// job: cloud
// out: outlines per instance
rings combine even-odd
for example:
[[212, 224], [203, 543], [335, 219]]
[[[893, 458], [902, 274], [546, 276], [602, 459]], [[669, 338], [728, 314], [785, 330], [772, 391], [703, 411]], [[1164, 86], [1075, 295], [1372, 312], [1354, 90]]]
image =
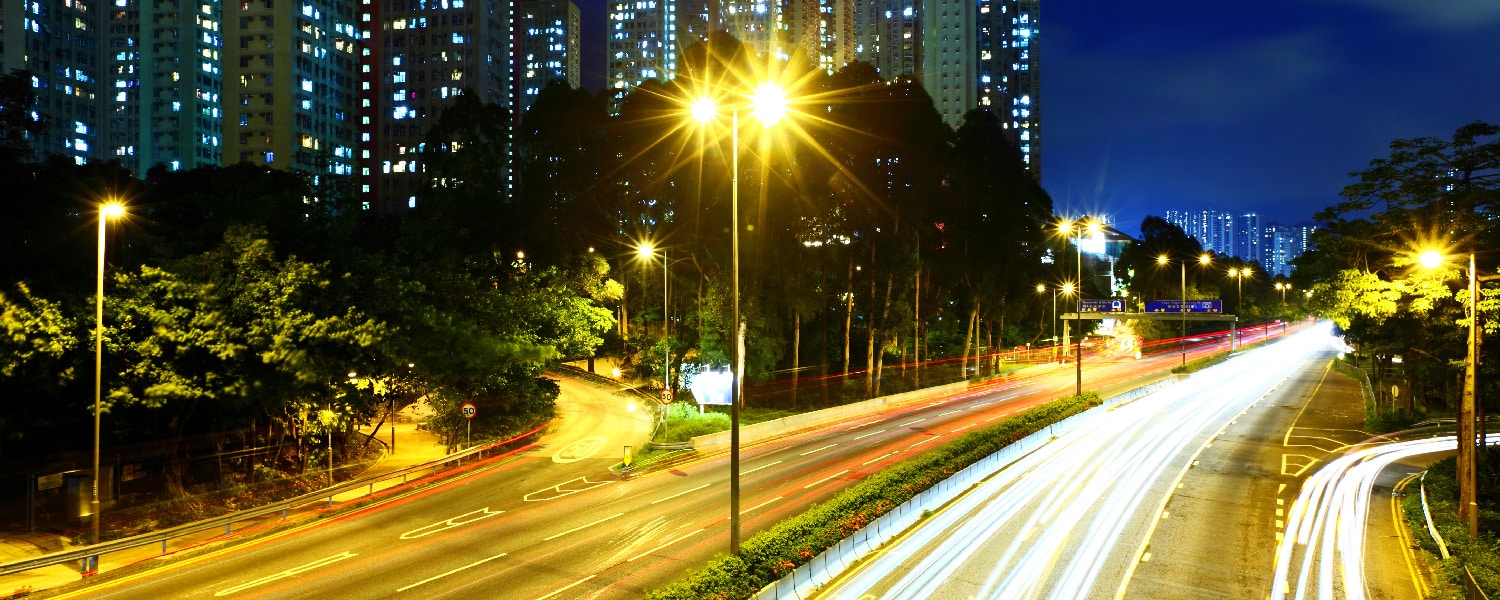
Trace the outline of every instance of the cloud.
[[1470, 31], [1500, 24], [1500, 2], [1494, 0], [1334, 0], [1338, 2], [1362, 6], [1368, 9], [1391, 14], [1424, 28], [1447, 31]]

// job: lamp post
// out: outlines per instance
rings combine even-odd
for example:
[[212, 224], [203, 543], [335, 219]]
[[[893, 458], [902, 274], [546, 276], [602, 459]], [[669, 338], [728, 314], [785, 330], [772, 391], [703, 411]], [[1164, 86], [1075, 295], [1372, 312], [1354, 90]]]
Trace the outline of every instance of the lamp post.
[[[730, 466], [730, 553], [737, 556], [740, 549], [740, 513], [739, 509], [740, 465], [740, 437], [739, 424], [741, 396], [741, 379], [743, 375], [743, 344], [744, 326], [741, 320], [739, 306], [739, 232], [738, 211], [739, 181], [739, 131], [741, 103], [731, 104], [731, 143], [732, 147], [731, 180], [732, 328], [731, 405]], [[759, 85], [747, 99], [751, 114], [758, 119], [768, 128], [786, 116], [788, 101], [786, 91], [773, 83], [767, 82]], [[697, 98], [690, 104], [690, 115], [704, 125], [714, 120], [718, 113], [716, 103], [706, 96]]]
[[[1058, 342], [1057, 333], [1057, 299], [1059, 293], [1071, 294], [1073, 290], [1073, 284], [1067, 283], [1059, 287], [1054, 287], [1052, 297], [1052, 318], [1051, 323], [1052, 327], [1053, 355], [1053, 360], [1056, 361], [1057, 347]], [[1043, 293], [1047, 290], [1045, 284], [1038, 284], [1036, 287], [1037, 292]]]
[[[1079, 293], [1078, 298], [1081, 302], [1082, 279], [1081, 274], [1081, 237], [1085, 231], [1097, 234], [1102, 230], [1101, 222], [1086, 217], [1072, 220], [1064, 220], [1058, 225], [1059, 232], [1065, 232], [1072, 237], [1076, 252], [1076, 258], [1075, 263], [1077, 288]], [[1079, 320], [1079, 339], [1078, 350], [1081, 359], [1082, 321]]]
[[[1186, 320], [1185, 316], [1188, 310], [1186, 291], [1185, 269], [1186, 261], [1178, 260], [1181, 272], [1181, 278], [1182, 302], [1179, 308], [1181, 327], [1180, 345], [1182, 360], [1181, 364], [1185, 367], [1186, 361], [1186, 332], [1185, 334]], [[1198, 260], [1200, 265], [1208, 265], [1211, 261], [1211, 257], [1207, 254], [1201, 254]], [[1165, 265], [1170, 263], [1171, 259], [1165, 255], [1161, 255], [1157, 257], [1157, 265]]]
[[[669, 265], [667, 253], [664, 248], [662, 252], [663, 266], [663, 342], [664, 356], [663, 387], [664, 391], [671, 389], [670, 378], [670, 353], [668, 329], [669, 325], [668, 303], [669, 295], [668, 291]], [[643, 243], [637, 247], [637, 255], [643, 259], [649, 260], [654, 254], [654, 247], [649, 243]]]
[[98, 221], [98, 259], [96, 305], [94, 406], [94, 425], [92, 467], [92, 496], [90, 504], [91, 516], [91, 544], [97, 544], [100, 540], [100, 520], [101, 504], [99, 494], [100, 464], [102, 366], [102, 344], [105, 258], [107, 220], [112, 217], [122, 217], [125, 213], [125, 206], [115, 201], [110, 201], [101, 205]]
[[1281, 303], [1285, 305], [1285, 296], [1287, 291], [1292, 289], [1292, 285], [1289, 283], [1284, 283], [1278, 282], [1273, 285], [1275, 289], [1281, 292]]
[[[1247, 268], [1242, 268], [1238, 269], [1232, 268], [1228, 270], [1228, 275], [1236, 279], [1237, 287], [1237, 292], [1236, 313], [1244, 311], [1242, 307], [1243, 297], [1242, 286], [1243, 278], [1251, 274], [1251, 269]], [[1237, 339], [1231, 326], [1231, 352], [1235, 351], [1237, 344]]]
[[[1479, 356], [1480, 332], [1477, 323], [1478, 278], [1475, 268], [1475, 256], [1471, 252], [1468, 256], [1467, 274], [1469, 323], [1467, 335], [1465, 368], [1459, 415], [1457, 422], [1457, 473], [1460, 490], [1459, 507], [1459, 519], [1467, 522], [1470, 536], [1478, 538], [1477, 475], [1477, 444], [1481, 443], [1476, 436], [1477, 377]], [[1436, 251], [1427, 251], [1420, 255], [1419, 263], [1428, 269], [1436, 269], [1445, 263], [1444, 256]]]

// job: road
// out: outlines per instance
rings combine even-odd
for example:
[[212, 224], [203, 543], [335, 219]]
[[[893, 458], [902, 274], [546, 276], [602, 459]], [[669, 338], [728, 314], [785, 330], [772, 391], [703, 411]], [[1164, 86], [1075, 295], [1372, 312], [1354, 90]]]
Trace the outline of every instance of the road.
[[[610, 476], [606, 468], [617, 460], [621, 445], [645, 438], [643, 413], [625, 413], [623, 398], [565, 379], [564, 397], [578, 399], [576, 405], [560, 402], [561, 422], [537, 447], [491, 461], [438, 485], [407, 490], [352, 512], [244, 543], [64, 592], [62, 597], [123, 598], [632, 598], [669, 581], [727, 548], [727, 456], [710, 455], [668, 471], [623, 481]], [[744, 537], [798, 513], [879, 470], [976, 427], [1073, 391], [1073, 369], [1052, 369], [1038, 375], [754, 445], [743, 451], [742, 500]], [[1122, 391], [1158, 378], [1180, 360], [1175, 353], [1138, 360], [1120, 357], [1085, 362], [1087, 388]], [[1210, 345], [1190, 350], [1190, 358], [1221, 348]]]
[[[989, 479], [835, 581], [818, 598], [1253, 598], [1270, 594], [1276, 546], [1285, 523], [1284, 515], [1308, 474], [1345, 451], [1362, 445], [1369, 436], [1357, 430], [1361, 405], [1357, 386], [1328, 372], [1332, 352], [1326, 333], [1308, 330], [1266, 351], [1248, 353], [1156, 394], [1099, 414]], [[1369, 558], [1382, 569], [1406, 570], [1400, 554], [1381, 553]]]

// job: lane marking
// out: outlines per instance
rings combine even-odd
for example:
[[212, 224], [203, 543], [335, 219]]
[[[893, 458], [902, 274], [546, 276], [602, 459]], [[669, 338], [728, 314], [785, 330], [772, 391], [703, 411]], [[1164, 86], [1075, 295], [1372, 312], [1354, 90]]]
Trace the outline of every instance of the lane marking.
[[957, 429], [951, 430], [950, 433], [956, 433], [975, 426], [977, 424], [972, 424], [961, 427]]
[[867, 437], [888, 431], [889, 429], [882, 430], [864, 434], [852, 439], [857, 440]]
[[741, 511], [740, 514], [745, 514], [749, 512], [763, 507], [772, 503], [780, 500], [784, 498], [783, 496], [779, 496], [750, 508]]
[[356, 556], [356, 554], [347, 551], [340, 554], [321, 559], [301, 566], [295, 567], [222, 590], [214, 594], [217, 598], [286, 578], [291, 577]]
[[580, 530], [623, 516], [625, 513], [621, 512], [616, 514], [585, 525], [574, 528], [543, 539], [543, 541], [549, 541]]
[[784, 461], [778, 460], [773, 462], [772, 462], [741, 473], [743, 475], [755, 472], [783, 462]]
[[667, 497], [661, 498], [650, 503], [652, 505], [669, 500], [709, 487], [712, 483], [707, 483], [697, 487]]
[[937, 439], [937, 436], [930, 436], [923, 440], [910, 445], [907, 449], [913, 448], [917, 446]]
[[966, 409], [959, 408], [961, 409], [959, 409], [954, 410], [950, 411], [936, 415], [937, 417], [944, 416], [956, 413], [961, 412]]
[[[607, 480], [596, 482], [590, 481], [585, 477], [578, 477], [554, 486], [530, 493], [523, 497], [524, 501], [531, 502], [552, 500], [615, 482], [614, 480]], [[572, 488], [566, 487], [578, 481], [582, 487]], [[540, 495], [545, 497], [532, 498]]]
[[913, 421], [899, 425], [900, 427], [904, 427], [927, 420], [927, 418], [920, 418], [922, 419], [917, 419]]
[[846, 470], [840, 472], [826, 478], [819, 480], [809, 484], [805, 485], [803, 489], [807, 489], [813, 486], [836, 478], [840, 476], [850, 472], [847, 468]]
[[[399, 539], [415, 539], [471, 523], [504, 513], [506, 511], [491, 511], [486, 507], [426, 526], [405, 532], [400, 535]], [[467, 518], [477, 514], [480, 516]]]
[[561, 464], [576, 462], [591, 457], [604, 447], [608, 440], [601, 436], [589, 436], [571, 443], [564, 446], [552, 455], [553, 462]]
[[701, 532], [705, 531], [706, 528], [699, 529], [664, 543], [656, 547], [628, 559], [624, 562], [631, 562], [650, 555], [666, 547], [686, 539]]
[[798, 456], [804, 456], [825, 450], [834, 447], [838, 445], [837, 443], [831, 444], [817, 449], [802, 453]]
[[562, 593], [569, 589], [570, 589], [595, 578], [597, 574], [595, 575], [591, 575], [581, 580], [575, 582], [537, 599], [539, 600], [545, 600]]
[[395, 590], [399, 593], [447, 576], [502, 557], [507, 556], [506, 552], [497, 555], [477, 561], [475, 562], [423, 580]]
[[865, 462], [860, 465], [865, 466], [890, 456], [897, 452], [893, 451], [880, 456]]

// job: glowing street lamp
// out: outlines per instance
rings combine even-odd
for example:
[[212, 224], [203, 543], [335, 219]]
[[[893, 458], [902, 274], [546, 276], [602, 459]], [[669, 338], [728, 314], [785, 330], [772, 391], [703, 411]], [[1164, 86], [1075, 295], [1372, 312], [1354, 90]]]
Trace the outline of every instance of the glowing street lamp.
[[[732, 324], [733, 328], [731, 376], [730, 497], [730, 553], [739, 555], [740, 512], [739, 507], [740, 461], [740, 446], [739, 417], [741, 398], [743, 324], [740, 317], [739, 304], [739, 229], [738, 212], [740, 147], [739, 140], [740, 111], [745, 108], [767, 128], [787, 117], [789, 103], [786, 90], [771, 82], [765, 82], [758, 85], [745, 103], [730, 103], [732, 159], [731, 165], [732, 259]], [[689, 104], [689, 116], [706, 126], [717, 118], [718, 108], [713, 100], [705, 96], [700, 96]]]
[[[1082, 279], [1081, 274], [1081, 239], [1084, 233], [1097, 234], [1102, 231], [1102, 222], [1084, 217], [1076, 220], [1066, 219], [1060, 222], [1058, 226], [1058, 231], [1072, 236], [1077, 254], [1076, 259], [1077, 278], [1079, 293], [1079, 300], [1081, 300]], [[1079, 321], [1080, 328], [1079, 335], [1079, 351], [1081, 354], [1082, 328], [1082, 321]], [[1067, 335], [1067, 330], [1065, 326], [1065, 338]]]
[[[1180, 344], [1182, 359], [1182, 365], [1185, 366], [1186, 350], [1186, 336], [1185, 332], [1187, 307], [1185, 272], [1186, 261], [1178, 260], [1181, 269], [1182, 303], [1180, 307], [1181, 323], [1181, 331]], [[1211, 263], [1211, 256], [1205, 253], [1198, 258], [1198, 264], [1205, 266]], [[1173, 261], [1167, 255], [1159, 255], [1156, 261], [1158, 265], [1166, 265]]]
[[1274, 288], [1281, 293], [1281, 302], [1284, 306], [1287, 291], [1293, 289], [1292, 285], [1289, 283], [1278, 282], [1274, 284]]
[[[1481, 332], [1477, 325], [1478, 278], [1475, 268], [1475, 254], [1469, 253], [1467, 277], [1469, 302], [1467, 307], [1469, 320], [1465, 368], [1459, 415], [1457, 422], [1457, 473], [1460, 490], [1459, 507], [1459, 518], [1467, 522], [1470, 536], [1478, 538], [1477, 477], [1477, 444], [1481, 443], [1476, 437], [1476, 396], [1480, 338]], [[1445, 257], [1437, 251], [1426, 251], [1418, 257], [1419, 264], [1430, 270], [1439, 268], [1446, 263]]]
[[[91, 516], [91, 544], [97, 544], [100, 540], [100, 518], [101, 506], [99, 494], [100, 464], [101, 399], [102, 379], [102, 344], [106, 234], [108, 219], [123, 217], [126, 213], [125, 206], [114, 199], [101, 204], [98, 221], [98, 259], [96, 305], [95, 354], [94, 415], [92, 497], [90, 504]], [[97, 557], [94, 557], [94, 568], [97, 568]]]
[[[669, 314], [668, 309], [668, 280], [669, 274], [667, 253], [664, 248], [662, 252], [663, 268], [663, 343], [664, 353], [663, 390], [671, 390], [670, 375], [670, 349], [668, 341]], [[649, 243], [643, 243], [637, 246], [637, 256], [643, 260], [650, 260], [654, 255], [654, 247]]]

